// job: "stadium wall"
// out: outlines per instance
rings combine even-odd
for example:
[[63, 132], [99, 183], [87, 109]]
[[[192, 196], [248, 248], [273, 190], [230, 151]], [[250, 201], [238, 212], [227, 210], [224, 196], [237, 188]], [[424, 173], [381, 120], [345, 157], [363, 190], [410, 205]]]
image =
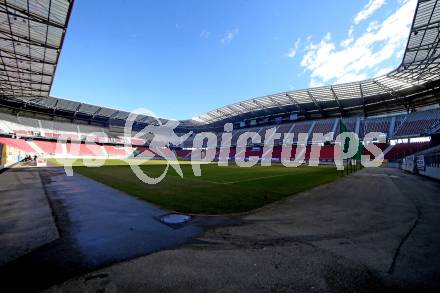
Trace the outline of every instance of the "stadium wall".
[[404, 158], [402, 163], [401, 168], [406, 171], [415, 174], [419, 174], [433, 179], [440, 180], [440, 145], [439, 145], [418, 153], [414, 155], [408, 156]]
[[6, 168], [20, 161], [25, 157], [25, 153], [18, 149], [12, 147], [5, 144], [0, 144], [0, 170], [4, 168]]
[[3, 169], [6, 164], [6, 145], [0, 144], [0, 170]]
[[[440, 152], [431, 152], [433, 153], [421, 154], [416, 156], [416, 164], [418, 171], [419, 174], [425, 176], [435, 179], [440, 180]], [[435, 149], [438, 151], [438, 148]]]
[[425, 171], [420, 171], [420, 173], [421, 175], [429, 177], [435, 179], [440, 180], [440, 167], [433, 167], [427, 166]]

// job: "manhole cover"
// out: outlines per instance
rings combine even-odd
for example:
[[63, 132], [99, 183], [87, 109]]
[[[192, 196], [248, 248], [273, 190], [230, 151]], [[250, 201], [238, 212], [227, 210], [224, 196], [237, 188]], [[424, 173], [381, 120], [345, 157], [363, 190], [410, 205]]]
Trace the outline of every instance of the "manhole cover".
[[182, 214], [170, 214], [162, 217], [161, 220], [163, 222], [166, 224], [174, 225], [183, 224], [190, 220], [191, 218], [190, 216]]

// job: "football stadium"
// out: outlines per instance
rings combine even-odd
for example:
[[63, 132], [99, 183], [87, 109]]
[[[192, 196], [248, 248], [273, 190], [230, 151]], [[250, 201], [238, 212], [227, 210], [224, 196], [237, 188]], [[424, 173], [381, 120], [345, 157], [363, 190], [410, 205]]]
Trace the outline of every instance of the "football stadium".
[[[127, 111], [56, 97], [51, 94], [55, 76], [62, 73], [63, 45], [69, 46], [65, 36], [75, 27], [69, 21], [82, 1], [66, 0], [0, 0], [0, 284], [3, 292], [440, 292], [440, 96], [440, 3], [436, 0], [418, 0], [399, 65], [389, 72], [362, 80], [287, 91], [246, 99], [202, 113], [191, 119], [174, 120], [158, 117], [148, 110]], [[146, 104], [139, 101], [139, 109]]]

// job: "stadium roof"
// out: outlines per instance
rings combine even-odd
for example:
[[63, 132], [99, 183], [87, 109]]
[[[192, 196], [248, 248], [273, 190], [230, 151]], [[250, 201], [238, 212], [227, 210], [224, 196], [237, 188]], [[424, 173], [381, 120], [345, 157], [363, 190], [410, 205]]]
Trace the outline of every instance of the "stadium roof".
[[73, 0], [0, 0], [0, 94], [4, 97], [27, 99], [42, 97], [48, 97], [60, 53]]
[[[440, 5], [437, 0], [419, 0], [406, 49], [402, 62], [398, 68], [386, 75], [362, 81], [279, 93], [240, 102], [213, 110], [201, 116], [196, 119], [207, 124], [235, 117], [249, 118], [257, 112], [269, 114], [277, 109], [294, 105], [298, 112], [307, 112], [312, 113], [317, 112], [323, 114], [327, 111], [336, 108], [343, 112], [357, 107], [364, 111], [372, 103], [377, 104], [378, 98], [383, 101], [399, 99], [403, 90], [414, 89], [427, 83], [439, 79], [440, 48], [439, 44], [440, 14]], [[245, 114], [254, 113], [250, 116]]]
[[[440, 5], [437, 0], [419, 0], [402, 62], [398, 68], [387, 75], [363, 81], [287, 92], [251, 99], [217, 109], [200, 116], [196, 120], [184, 121], [184, 125], [210, 124], [218, 122], [231, 121], [236, 122], [245, 119], [292, 112], [308, 115], [317, 114], [323, 116], [348, 114], [360, 112], [368, 114], [390, 111], [398, 106], [400, 110], [407, 108], [404, 104], [417, 98], [420, 104], [428, 103], [427, 97], [440, 96], [439, 60], [440, 48]], [[0, 105], [22, 109], [41, 111], [45, 113], [94, 120], [126, 119], [129, 113], [122, 111], [49, 96], [50, 91], [60, 52], [74, 0], [0, 0]], [[155, 118], [142, 116], [137, 121], [145, 123], [155, 123]]]

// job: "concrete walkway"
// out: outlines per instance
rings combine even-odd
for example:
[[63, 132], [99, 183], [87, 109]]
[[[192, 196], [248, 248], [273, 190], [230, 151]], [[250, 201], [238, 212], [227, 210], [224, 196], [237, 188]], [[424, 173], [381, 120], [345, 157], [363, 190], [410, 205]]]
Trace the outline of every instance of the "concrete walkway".
[[30, 252], [43, 245], [58, 239], [59, 236], [45, 192], [45, 191], [37, 170], [29, 170], [23, 173], [18, 169], [13, 169], [0, 175], [0, 266]]
[[[2, 193], [0, 199], [1, 256], [3, 264], [0, 268], [0, 288], [23, 292], [44, 288], [72, 277], [107, 265], [165, 249], [170, 249], [183, 244], [202, 233], [203, 229], [198, 221], [193, 221], [186, 225], [178, 228], [166, 225], [159, 221], [159, 217], [170, 213], [152, 205], [77, 174], [72, 177], [66, 177], [62, 168], [51, 168], [13, 169], [0, 175]], [[16, 282], [18, 276], [25, 282]], [[14, 259], [27, 252], [22, 258]]]
[[83, 292], [87, 291], [118, 292], [367, 292], [395, 291], [417, 292], [438, 292], [440, 288], [440, 184], [421, 177], [405, 174], [397, 170], [379, 168], [375, 169], [365, 169], [353, 175], [277, 203], [244, 217], [242, 225], [214, 229], [204, 234], [199, 243], [188, 245], [182, 248], [160, 252], [106, 268], [54, 287], [46, 292]]

